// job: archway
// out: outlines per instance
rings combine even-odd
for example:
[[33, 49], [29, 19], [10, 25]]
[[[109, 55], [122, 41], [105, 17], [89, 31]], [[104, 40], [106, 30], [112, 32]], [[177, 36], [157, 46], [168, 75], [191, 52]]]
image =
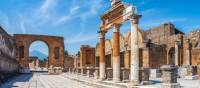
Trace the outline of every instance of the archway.
[[16, 41], [16, 57], [17, 59], [20, 63], [20, 67], [24, 68], [28, 68], [29, 67], [28, 63], [29, 53], [29, 48], [31, 44], [35, 41], [41, 41], [45, 42], [48, 46], [49, 52], [49, 68], [50, 66], [53, 67], [63, 67], [64, 53], [64, 38], [62, 37], [54, 36], [38, 35], [33, 35], [19, 34], [15, 34], [14, 37]]
[[45, 42], [41, 41], [37, 40], [39, 41], [36, 41], [32, 42], [30, 46], [29, 47], [29, 69], [32, 71], [47, 71], [47, 69], [49, 66], [49, 58], [48, 60], [49, 54], [49, 48], [47, 44]]
[[173, 47], [171, 47], [168, 52], [168, 64], [173, 65], [175, 65], [175, 48]]

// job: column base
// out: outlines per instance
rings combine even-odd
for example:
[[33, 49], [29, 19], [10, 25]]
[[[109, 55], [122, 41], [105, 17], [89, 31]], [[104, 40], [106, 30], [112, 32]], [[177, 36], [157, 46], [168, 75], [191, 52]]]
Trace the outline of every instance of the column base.
[[106, 78], [99, 78], [98, 81], [102, 81], [106, 80]]
[[112, 81], [115, 83], [120, 83], [122, 81], [119, 79], [113, 79]]
[[162, 83], [162, 88], [181, 88], [180, 83]]
[[143, 81], [142, 80], [141, 85], [149, 85], [154, 84], [150, 81]]
[[138, 81], [130, 81], [128, 84], [128, 88], [135, 88], [135, 87], [140, 85], [140, 82]]

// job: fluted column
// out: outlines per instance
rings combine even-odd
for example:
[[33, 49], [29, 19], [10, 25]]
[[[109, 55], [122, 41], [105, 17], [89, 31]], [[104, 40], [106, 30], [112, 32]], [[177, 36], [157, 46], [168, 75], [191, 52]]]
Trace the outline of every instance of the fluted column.
[[100, 75], [99, 73], [100, 77], [100, 80], [104, 80], [105, 78], [105, 69], [106, 71], [105, 62], [105, 32], [104, 31], [100, 31], [99, 33], [100, 43], [100, 50], [99, 48], [100, 52], [99, 50], [100, 56], [100, 61], [99, 65], [100, 63], [99, 69]]
[[119, 82], [120, 80], [120, 40], [119, 42], [120, 38], [120, 32], [119, 34], [120, 28], [120, 24], [115, 24], [114, 26], [113, 33], [114, 31], [113, 38], [114, 42], [113, 43], [113, 81], [115, 82]]
[[139, 16], [137, 15], [133, 15], [135, 16], [132, 16], [130, 20], [131, 20], [131, 62], [130, 77], [130, 81], [132, 84], [133, 85], [138, 85], [140, 80], [139, 79], [139, 48], [138, 41], [139, 41], [138, 37], [139, 39], [138, 35], [139, 31], [138, 26], [138, 22]]

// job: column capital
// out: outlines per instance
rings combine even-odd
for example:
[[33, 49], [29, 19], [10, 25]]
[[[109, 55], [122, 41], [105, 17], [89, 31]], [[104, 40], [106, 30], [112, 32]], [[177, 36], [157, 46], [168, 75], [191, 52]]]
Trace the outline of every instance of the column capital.
[[105, 38], [105, 35], [106, 31], [98, 31], [99, 35], [99, 38]]
[[141, 16], [143, 15], [132, 14], [134, 15], [129, 16], [129, 20], [130, 19], [132, 23], [137, 24], [138, 24], [139, 18], [143, 17]]
[[114, 30], [113, 28], [113, 32], [119, 32], [120, 30], [121, 24], [113, 24]]

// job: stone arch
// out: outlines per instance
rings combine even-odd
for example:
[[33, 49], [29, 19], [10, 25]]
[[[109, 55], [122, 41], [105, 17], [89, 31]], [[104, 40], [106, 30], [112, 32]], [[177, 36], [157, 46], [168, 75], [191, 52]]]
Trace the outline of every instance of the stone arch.
[[112, 40], [106, 39], [105, 44], [105, 52], [107, 53], [111, 53], [112, 51], [112, 47], [113, 49], [111, 41]]
[[113, 54], [112, 50], [113, 46], [112, 48], [112, 44], [111, 40], [107, 39], [105, 42], [105, 46], [106, 58], [106, 67], [112, 67], [112, 52]]
[[200, 41], [199, 41], [195, 43], [195, 48], [200, 48]]
[[[144, 32], [142, 30], [138, 30], [138, 37], [139, 35], [138, 43], [139, 47], [142, 47], [144, 38]], [[127, 37], [128, 45], [130, 49], [131, 46], [131, 32], [128, 32]]]
[[120, 36], [120, 49], [122, 49], [122, 51], [125, 47], [125, 42], [126, 42], [125, 38], [121, 33]]
[[64, 53], [64, 38], [62, 37], [54, 36], [38, 35], [19, 34], [14, 34], [14, 38], [16, 41], [16, 56], [19, 62], [20, 62], [20, 66], [23, 67], [28, 67], [29, 50], [30, 45], [34, 42], [37, 41], [42, 41], [47, 44], [49, 52], [49, 66], [58, 67], [63, 67]]
[[170, 47], [167, 53], [167, 57], [168, 57], [167, 63], [171, 65], [175, 65], [175, 47]]

